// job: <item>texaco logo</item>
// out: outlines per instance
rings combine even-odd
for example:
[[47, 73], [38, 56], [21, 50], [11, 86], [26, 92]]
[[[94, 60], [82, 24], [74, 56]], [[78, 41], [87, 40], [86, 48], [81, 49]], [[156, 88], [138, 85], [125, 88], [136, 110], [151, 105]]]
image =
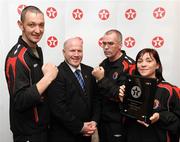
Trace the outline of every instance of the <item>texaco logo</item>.
[[127, 37], [126, 39], [125, 37], [124, 44], [125, 46], [129, 48], [132, 48], [135, 44], [136, 41], [135, 40], [133, 37]]
[[72, 13], [72, 15], [75, 20], [79, 20], [82, 19], [83, 15], [83, 13], [81, 9], [75, 9]]
[[125, 13], [125, 17], [129, 20], [133, 20], [136, 16], [136, 11], [133, 9], [128, 9]]
[[25, 5], [19, 5], [17, 9], [19, 15], [21, 15], [22, 10], [27, 6]]
[[164, 17], [166, 12], [165, 13], [165, 9], [161, 7], [156, 8], [153, 12], [153, 16], [157, 19], [160, 19]]
[[162, 37], [158, 36], [157, 36], [155, 37], [154, 37], [152, 41], [152, 45], [156, 48], [158, 48], [162, 47], [164, 43], [164, 39]]
[[102, 47], [102, 43], [103, 37], [101, 37], [98, 42], [98, 44], [101, 48]]
[[58, 42], [57, 38], [53, 36], [50, 36], [47, 41], [47, 43], [49, 47], [53, 48], [57, 46]]
[[108, 19], [110, 15], [108, 10], [107, 9], [103, 9], [99, 11], [99, 15], [98, 13], [100, 19], [103, 20], [107, 20]]
[[46, 11], [46, 13], [49, 18], [53, 19], [57, 16], [57, 12], [55, 8], [51, 7], [49, 7]]
[[115, 81], [117, 79], [119, 74], [117, 73], [119, 72], [114, 72], [112, 76], [112, 77]]
[[131, 90], [131, 94], [133, 98], [139, 98], [141, 95], [141, 90], [139, 86], [133, 86]]

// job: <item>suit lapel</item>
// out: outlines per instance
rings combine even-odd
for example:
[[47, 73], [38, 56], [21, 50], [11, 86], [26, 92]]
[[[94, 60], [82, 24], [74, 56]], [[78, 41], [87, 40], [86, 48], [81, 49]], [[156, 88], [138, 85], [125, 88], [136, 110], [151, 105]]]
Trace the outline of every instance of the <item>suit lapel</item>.
[[85, 91], [86, 89], [85, 93], [87, 94], [83, 95], [86, 97], [86, 102], [87, 100], [89, 105], [90, 97], [89, 99], [90, 95], [89, 94], [90, 90], [89, 89], [91, 88], [87, 87], [93, 85], [89, 83], [91, 82], [90, 81], [89, 78], [90, 80], [89, 76], [90, 77], [88, 72], [86, 68], [81, 64], [81, 70], [82, 74], [85, 84]]
[[85, 84], [85, 88], [86, 92], [89, 92], [88, 87], [88, 81], [89, 83], [88, 78], [89, 77], [86, 70], [82, 64], [81, 66], [81, 71]]
[[[69, 79], [73, 81], [72, 82], [77, 86], [77, 88], [80, 92], [80, 96], [85, 97], [86, 96], [83, 91], [76, 77], [70, 68], [67, 64], [66, 62], [63, 62], [64, 69], [67, 74]], [[83, 80], [85, 81], [85, 88], [87, 88], [86, 85], [86, 79]], [[86, 75], [84, 77], [83, 71], [82, 74], [84, 79], [85, 77], [87, 78]]]

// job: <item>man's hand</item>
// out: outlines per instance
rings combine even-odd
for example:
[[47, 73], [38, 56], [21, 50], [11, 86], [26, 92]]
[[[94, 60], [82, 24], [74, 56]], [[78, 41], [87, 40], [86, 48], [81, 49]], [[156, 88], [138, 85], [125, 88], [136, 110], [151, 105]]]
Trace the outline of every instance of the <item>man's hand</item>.
[[100, 80], [104, 77], [104, 68], [100, 66], [101, 67], [95, 67], [92, 72], [92, 74], [96, 79], [97, 80], [99, 81]]
[[84, 136], [89, 136], [93, 135], [96, 129], [97, 129], [96, 126], [96, 122], [92, 121], [90, 122], [84, 122], [84, 125], [81, 131], [82, 132]]
[[124, 95], [125, 89], [125, 85], [123, 85], [119, 87], [119, 96], [118, 96], [121, 102], [123, 102], [123, 100], [125, 93]]
[[44, 64], [42, 67], [42, 71], [44, 75], [38, 83], [37, 81], [36, 87], [37, 85], [37, 89], [40, 95], [44, 92], [51, 83], [56, 77], [58, 73], [58, 70], [56, 66], [52, 64], [47, 63], [49, 64]]
[[58, 70], [56, 66], [52, 64], [48, 63], [46, 65], [45, 63], [42, 67], [42, 71], [44, 75], [45, 78], [51, 81], [53, 81], [56, 77], [58, 73]]

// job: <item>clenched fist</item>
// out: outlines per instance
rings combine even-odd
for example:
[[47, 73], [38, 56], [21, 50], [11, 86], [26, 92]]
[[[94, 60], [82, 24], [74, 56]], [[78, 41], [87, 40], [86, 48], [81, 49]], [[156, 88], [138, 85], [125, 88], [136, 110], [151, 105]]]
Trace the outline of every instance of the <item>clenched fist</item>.
[[105, 72], [103, 67], [99, 66], [101, 67], [95, 67], [92, 72], [92, 74], [96, 79], [97, 80], [99, 81], [100, 80], [103, 78], [104, 78], [104, 72]]

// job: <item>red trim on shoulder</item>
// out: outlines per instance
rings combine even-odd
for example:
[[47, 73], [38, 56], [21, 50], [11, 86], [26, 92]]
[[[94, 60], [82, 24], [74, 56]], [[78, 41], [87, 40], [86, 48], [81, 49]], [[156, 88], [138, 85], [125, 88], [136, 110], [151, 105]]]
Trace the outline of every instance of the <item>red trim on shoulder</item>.
[[173, 88], [177, 94], [180, 100], [180, 88], [176, 87], [175, 85]]
[[173, 92], [173, 86], [167, 83], [162, 83], [158, 84], [158, 87], [167, 89], [169, 92], [170, 96], [172, 96]]
[[30, 69], [26, 63], [24, 57], [24, 55], [27, 50], [27, 48], [23, 47], [20, 51], [18, 55], [18, 58], [25, 67], [29, 70], [30, 70]]
[[123, 69], [124, 72], [127, 71], [129, 66], [128, 67], [128, 62], [125, 60], [124, 59], [122, 63], [124, 67], [124, 71]]
[[136, 66], [137, 65], [133, 64], [131, 66], [130, 64], [129, 74], [132, 75], [133, 73], [133, 71], [135, 71]]

